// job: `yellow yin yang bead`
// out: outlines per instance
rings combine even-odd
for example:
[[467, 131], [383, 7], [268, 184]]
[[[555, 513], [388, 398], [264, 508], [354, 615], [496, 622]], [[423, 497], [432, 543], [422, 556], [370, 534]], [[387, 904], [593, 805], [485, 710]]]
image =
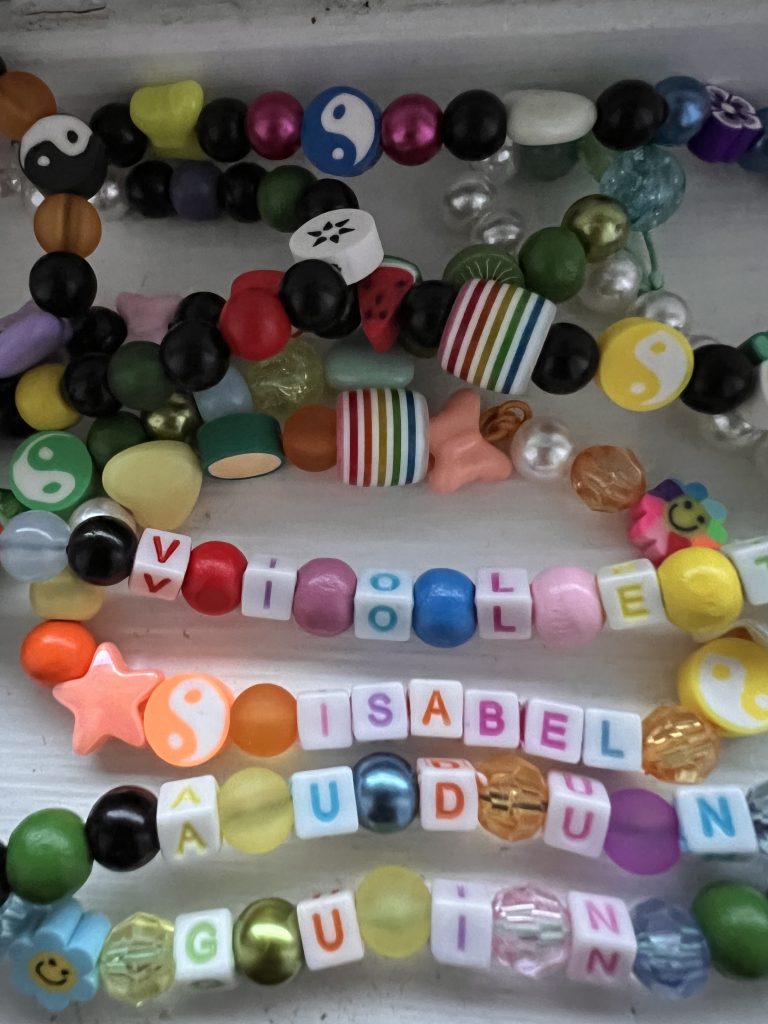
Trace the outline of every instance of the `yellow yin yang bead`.
[[739, 618], [743, 605], [743, 595], [739, 577], [731, 561], [719, 551], [701, 547], [692, 547], [679, 550], [666, 558], [658, 568], [658, 578], [666, 615], [671, 623], [700, 641], [710, 640], [722, 634]]
[[687, 339], [680, 331], [666, 324], [641, 317], [632, 317], [618, 321], [605, 330], [598, 339], [600, 358], [596, 379], [599, 386], [614, 403], [627, 410], [639, 412], [653, 411], [671, 403], [681, 394], [690, 379], [693, 369], [693, 352]]
[[680, 702], [709, 720], [729, 736], [745, 736], [768, 731], [768, 650], [749, 640], [732, 637], [723, 637], [710, 642], [699, 648], [682, 663], [678, 672], [678, 691]]

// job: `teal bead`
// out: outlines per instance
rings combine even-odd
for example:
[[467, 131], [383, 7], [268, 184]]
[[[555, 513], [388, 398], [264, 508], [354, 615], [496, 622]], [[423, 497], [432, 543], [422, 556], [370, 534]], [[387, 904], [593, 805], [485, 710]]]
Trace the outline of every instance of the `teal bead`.
[[361, 388], [407, 388], [413, 378], [414, 372], [414, 359], [406, 352], [397, 348], [386, 352], [378, 352], [373, 349], [367, 339], [354, 338], [335, 346], [326, 357], [325, 366], [326, 383], [332, 388], [343, 391]]
[[684, 195], [686, 182], [685, 173], [677, 159], [669, 151], [651, 145], [619, 153], [600, 179], [600, 192], [619, 201], [628, 212], [633, 229], [640, 232], [646, 232], [665, 222], [678, 208]]
[[538, 181], [553, 181], [566, 175], [574, 167], [578, 160], [579, 153], [577, 141], [551, 145], [529, 146], [520, 145], [516, 147], [519, 157], [519, 169], [521, 174], [528, 179]]

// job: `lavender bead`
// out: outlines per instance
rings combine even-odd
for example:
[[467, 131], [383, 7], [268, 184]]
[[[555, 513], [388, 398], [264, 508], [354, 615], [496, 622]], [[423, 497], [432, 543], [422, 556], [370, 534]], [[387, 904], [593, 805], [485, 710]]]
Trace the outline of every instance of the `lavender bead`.
[[206, 161], [185, 161], [178, 165], [172, 175], [170, 185], [170, 198], [175, 211], [182, 218], [201, 221], [217, 219], [221, 214], [218, 198], [218, 187], [221, 173], [213, 163]]
[[639, 875], [649, 875], [661, 873], [672, 868], [680, 858], [679, 823], [674, 805], [650, 790], [630, 788], [613, 792], [610, 796], [611, 806], [610, 823], [604, 846], [604, 852], [620, 867], [629, 872]]
[[714, 85], [706, 85], [712, 105], [711, 113], [701, 129], [688, 143], [689, 150], [705, 162], [734, 162], [739, 160], [764, 133], [763, 125], [752, 104], [743, 98]]
[[0, 319], [0, 378], [10, 377], [23, 372], [48, 357], [71, 337], [72, 331], [67, 322], [39, 309], [31, 300], [14, 313]]
[[330, 558], [316, 558], [299, 567], [293, 605], [293, 615], [296, 622], [305, 631], [318, 636], [333, 636], [343, 632], [352, 625], [354, 614], [354, 598], [357, 580], [353, 569], [342, 560]]

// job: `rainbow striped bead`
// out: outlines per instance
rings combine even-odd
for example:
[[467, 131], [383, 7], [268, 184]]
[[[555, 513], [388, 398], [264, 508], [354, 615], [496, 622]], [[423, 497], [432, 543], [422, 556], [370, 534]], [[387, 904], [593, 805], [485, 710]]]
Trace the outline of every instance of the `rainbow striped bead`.
[[556, 307], [552, 302], [526, 289], [497, 281], [473, 279], [465, 283], [460, 290], [442, 335], [438, 354], [442, 367], [451, 374], [474, 385], [505, 394], [521, 394], [526, 391], [539, 354], [555, 315]]
[[425, 477], [428, 466], [428, 433], [429, 415], [426, 401], [421, 394], [405, 389], [371, 388], [342, 392], [337, 399], [337, 469], [341, 482], [361, 487], [399, 486], [419, 482]]

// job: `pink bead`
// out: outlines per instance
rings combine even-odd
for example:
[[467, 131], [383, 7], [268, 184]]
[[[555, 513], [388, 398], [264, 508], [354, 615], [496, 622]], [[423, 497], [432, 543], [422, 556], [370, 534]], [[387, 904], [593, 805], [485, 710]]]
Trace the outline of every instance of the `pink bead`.
[[273, 91], [262, 94], [252, 101], [247, 110], [245, 123], [247, 135], [253, 150], [262, 157], [272, 160], [282, 160], [291, 156], [299, 149], [303, 114], [303, 108], [296, 98], [288, 93], [280, 91]]
[[568, 958], [570, 950], [570, 916], [568, 910], [554, 894], [530, 884], [498, 891], [493, 900], [494, 926], [492, 952], [496, 963], [509, 967], [522, 976], [535, 979], [543, 977], [556, 971]]
[[441, 147], [441, 132], [442, 110], [432, 99], [422, 94], [406, 94], [392, 101], [383, 113], [381, 121], [381, 147], [393, 161], [403, 165], [413, 166], [425, 163], [437, 154]]
[[590, 643], [602, 629], [604, 616], [595, 577], [584, 569], [573, 567], [557, 567], [540, 572], [530, 584], [533, 601], [533, 620], [536, 633], [547, 647], [563, 649], [577, 649]]
[[305, 631], [318, 636], [332, 636], [342, 633], [352, 625], [354, 614], [354, 598], [357, 581], [356, 575], [351, 567], [342, 560], [330, 558], [316, 558], [299, 567], [293, 605], [293, 615], [296, 622]]

